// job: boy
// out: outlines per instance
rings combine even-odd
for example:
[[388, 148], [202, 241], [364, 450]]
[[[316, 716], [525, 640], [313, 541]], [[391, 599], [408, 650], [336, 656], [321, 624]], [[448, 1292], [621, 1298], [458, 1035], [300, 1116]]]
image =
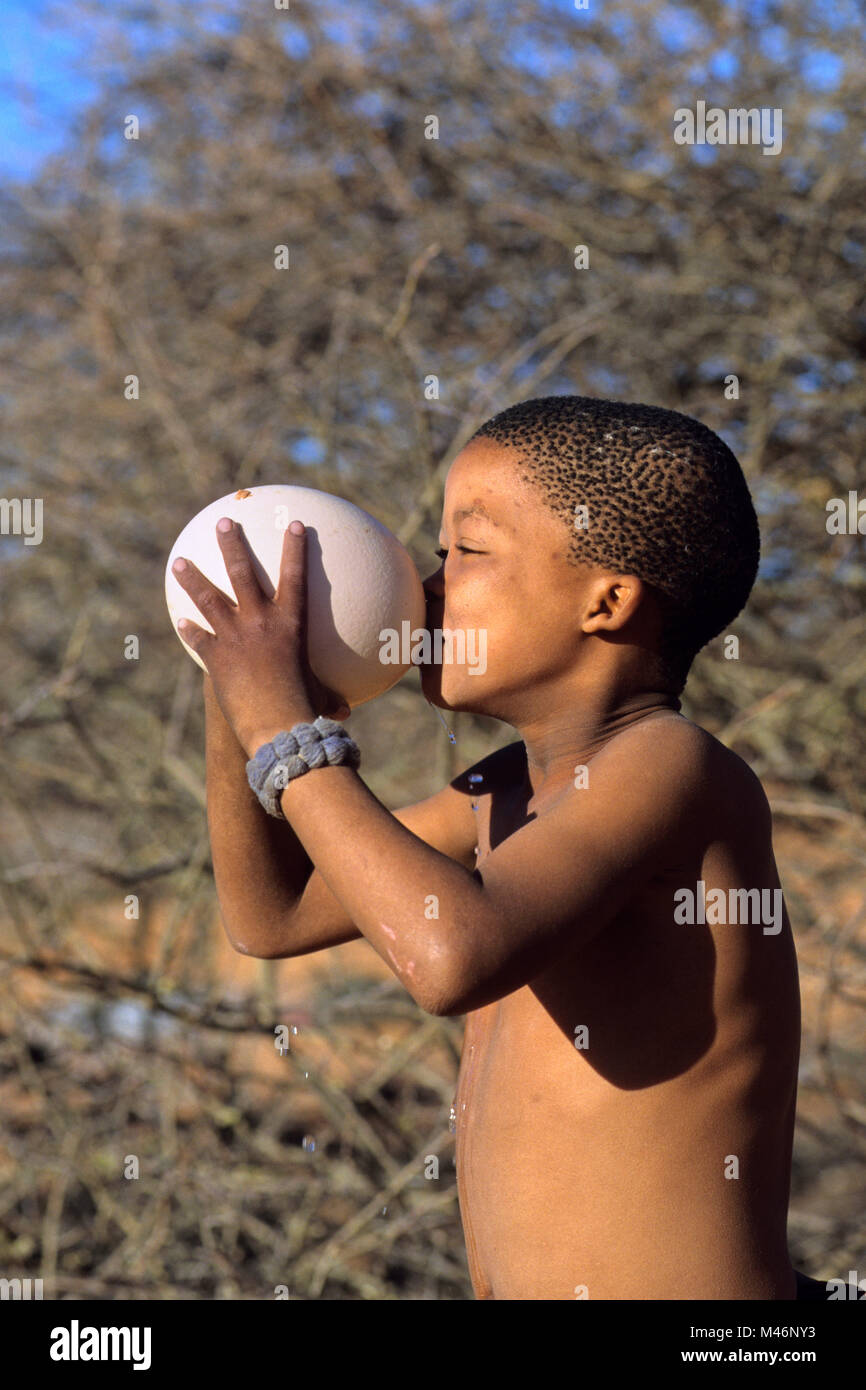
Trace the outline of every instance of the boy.
[[456, 1100], [458, 1189], [473, 1288], [478, 1299], [794, 1299], [818, 1287], [792, 1270], [786, 1234], [800, 1029], [796, 956], [771, 844], [771, 812], [759, 781], [741, 759], [680, 714], [679, 695], [695, 652], [730, 625], [746, 602], [759, 564], [759, 528], [745, 481], [734, 455], [713, 432], [678, 412], [564, 395], [524, 402], [487, 421], [453, 462], [446, 483], [439, 569], [425, 583], [428, 628], [486, 630], [487, 669], [447, 662], [422, 668], [423, 693], [436, 705], [500, 718], [521, 735], [428, 799], [391, 814], [349, 765], [323, 766], [290, 780], [278, 798], [284, 821], [262, 811], [247, 783], [246, 762], [279, 731], [345, 707], [310, 676], [303, 659], [304, 539], [298, 522], [286, 534], [279, 590], [271, 602], [257, 588], [238, 527], [220, 538], [238, 602], [232, 607], [193, 567], [180, 577], [215, 630], [184, 632], [206, 663], [208, 815], [217, 890], [226, 931], [237, 951], [265, 958], [292, 957], [364, 936], [427, 1012], [468, 1016]]

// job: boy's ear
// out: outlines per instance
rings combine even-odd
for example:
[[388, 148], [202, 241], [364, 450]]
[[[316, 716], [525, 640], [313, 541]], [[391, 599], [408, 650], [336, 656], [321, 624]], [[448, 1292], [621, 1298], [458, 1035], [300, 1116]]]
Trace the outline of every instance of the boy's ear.
[[609, 572], [592, 581], [588, 593], [584, 618], [580, 629], [587, 633], [619, 631], [630, 618], [634, 616], [641, 605], [645, 594], [645, 584], [634, 575], [613, 574]]

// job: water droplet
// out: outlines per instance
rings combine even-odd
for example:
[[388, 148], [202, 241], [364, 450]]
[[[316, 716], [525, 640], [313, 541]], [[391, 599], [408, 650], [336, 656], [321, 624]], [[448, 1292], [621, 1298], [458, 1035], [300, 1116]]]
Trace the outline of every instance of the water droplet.
[[298, 1027], [294, 1025], [293, 1024], [291, 1028], [291, 1032], [294, 1036], [298, 1034]]
[[474, 801], [471, 805], [471, 809], [475, 812], [478, 808], [478, 803]]
[[474, 773], [468, 775], [468, 781], [471, 786], [478, 786], [483, 783], [483, 775], [478, 773]]
[[449, 1130], [452, 1134], [456, 1132], [456, 1112], [455, 1107], [452, 1103], [450, 1110], [449, 1121]]
[[438, 707], [432, 705], [432, 702], [428, 700], [427, 702], [433, 710], [434, 709], [448, 734], [449, 740], [452, 745], [456, 745], [456, 737], [447, 724], [441, 711]]
[[387, 1206], [386, 1206], [382, 1208], [381, 1216], [386, 1216], [388, 1210]]
[[305, 1151], [312, 1153], [316, 1151], [316, 1142], [313, 1136], [309, 1135], [304, 1135], [302, 1142], [302, 1146]]
[[309, 1078], [309, 1073], [305, 1071], [304, 1074], [304, 1078], [307, 1079]]

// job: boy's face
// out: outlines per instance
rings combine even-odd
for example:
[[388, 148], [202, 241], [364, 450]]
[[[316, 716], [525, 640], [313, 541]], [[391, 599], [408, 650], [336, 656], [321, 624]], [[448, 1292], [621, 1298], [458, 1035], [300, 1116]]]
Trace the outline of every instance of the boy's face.
[[533, 712], [542, 684], [567, 676], [576, 665], [587, 586], [593, 572], [568, 561], [569, 537], [567, 525], [545, 506], [536, 490], [517, 475], [521, 455], [492, 441], [480, 438], [467, 445], [454, 461], [447, 477], [439, 545], [448, 552], [439, 569], [425, 581], [428, 630], [448, 629], [465, 633], [465, 655], [455, 643], [452, 662], [444, 643], [442, 661], [420, 666], [423, 694], [437, 706], [486, 714], [513, 723]]

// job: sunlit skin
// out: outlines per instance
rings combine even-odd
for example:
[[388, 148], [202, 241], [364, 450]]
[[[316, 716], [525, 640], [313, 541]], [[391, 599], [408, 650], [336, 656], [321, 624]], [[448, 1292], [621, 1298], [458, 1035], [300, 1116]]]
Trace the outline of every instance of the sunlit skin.
[[[459, 1186], [473, 1284], [478, 1298], [794, 1298], [794, 1278], [785, 1239], [799, 1033], [797, 971], [787, 918], [771, 949], [755, 926], [671, 927], [672, 885], [778, 884], [760, 789], [742, 762], [678, 714], [679, 699], [650, 678], [659, 620], [650, 594], [636, 577], [564, 564], [568, 536], [561, 520], [543, 507], [499, 446], [480, 439], [463, 451], [449, 472], [439, 540], [448, 557], [426, 583], [429, 626], [488, 628], [488, 671], [475, 676], [456, 664], [423, 670], [424, 693], [443, 708], [475, 710], [514, 725], [526, 751], [493, 778], [494, 788], [478, 799], [479, 872], [491, 850], [555, 800], [588, 794], [573, 789], [574, 772], [633, 724], [621, 777], [652, 777], [654, 758], [702, 760], [705, 783], [691, 840], [672, 843], [604, 933], [525, 987], [468, 1015], [457, 1101]], [[615, 835], [628, 835], [624, 790], [615, 776], [597, 813]], [[725, 1179], [722, 1162], [728, 1153], [740, 1157], [742, 1177]], [[578, 1022], [588, 1028], [589, 1049], [578, 1052], [570, 1035]], [[459, 514], [480, 506], [488, 516]]]
[[[429, 626], [487, 630], [487, 671], [477, 675], [456, 665], [422, 671], [424, 693], [444, 709], [480, 711], [513, 726], [519, 738], [424, 801], [391, 813], [350, 767], [324, 767], [290, 782], [280, 798], [290, 830], [265, 817], [245, 786], [244, 763], [264, 739], [323, 709], [301, 660], [304, 536], [286, 534], [281, 582], [273, 604], [256, 594], [238, 534], [220, 539], [239, 602], [228, 607], [192, 566], [180, 579], [215, 630], [183, 632], [207, 664], [208, 814], [217, 889], [227, 933], [238, 951], [267, 958], [292, 957], [363, 936], [424, 1010], [467, 1018], [456, 1100], [458, 1186], [473, 1288], [478, 1299], [791, 1299], [796, 1296], [786, 1231], [799, 1038], [799, 999], [795, 953], [786, 913], [779, 934], [765, 935], [760, 924], [682, 925], [674, 921], [674, 893], [684, 887], [778, 889], [767, 798], [746, 764], [683, 715], [654, 658], [659, 620], [651, 590], [634, 576], [567, 563], [568, 529], [519, 476], [515, 451], [479, 439], [463, 449], [448, 474], [440, 538], [448, 557], [426, 582]], [[481, 504], [490, 516], [459, 516]]]
[[429, 628], [487, 630], [486, 671], [472, 673], [469, 663], [446, 662], [420, 667], [424, 696], [444, 709], [467, 710], [499, 719], [515, 728], [526, 746], [533, 794], [548, 794], [572, 779], [574, 763], [601, 745], [610, 732], [655, 709], [679, 709], [673, 689], [647, 689], [658, 632], [658, 615], [645, 585], [636, 577], [566, 562], [570, 537], [562, 521], [541, 503], [535, 490], [521, 479], [508, 450], [482, 438], [467, 446], [452, 464], [446, 485], [439, 547], [448, 553], [438, 571], [425, 581]]

